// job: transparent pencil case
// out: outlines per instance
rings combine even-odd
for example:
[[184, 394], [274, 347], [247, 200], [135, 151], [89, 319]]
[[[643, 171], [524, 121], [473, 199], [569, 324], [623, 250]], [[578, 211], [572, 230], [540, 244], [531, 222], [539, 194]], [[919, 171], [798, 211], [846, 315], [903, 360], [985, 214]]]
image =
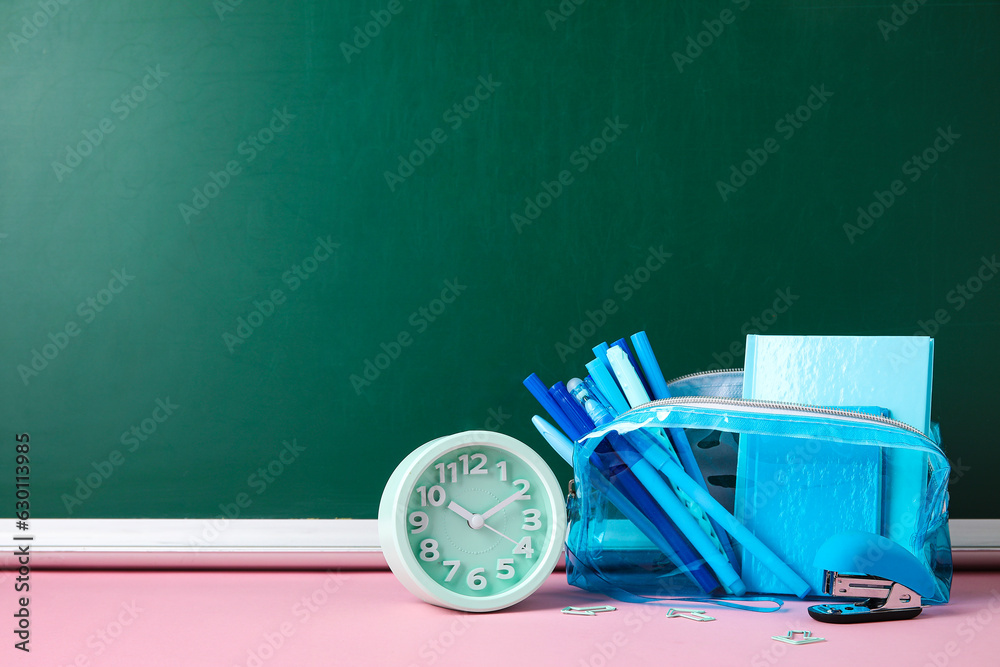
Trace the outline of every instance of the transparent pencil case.
[[841, 535], [868, 535], [854, 560], [858, 574], [879, 561], [888, 548], [901, 547], [914, 556], [925, 582], [922, 604], [944, 604], [949, 598], [952, 570], [948, 515], [949, 463], [942, 450], [936, 424], [932, 437], [880, 413], [742, 400], [742, 370], [688, 376], [669, 384], [672, 397], [634, 408], [580, 438], [574, 456], [574, 484], [568, 500], [567, 575], [570, 584], [621, 599], [657, 597], [727, 597], [754, 594], [824, 597], [825, 566], [816, 560], [828, 539]]

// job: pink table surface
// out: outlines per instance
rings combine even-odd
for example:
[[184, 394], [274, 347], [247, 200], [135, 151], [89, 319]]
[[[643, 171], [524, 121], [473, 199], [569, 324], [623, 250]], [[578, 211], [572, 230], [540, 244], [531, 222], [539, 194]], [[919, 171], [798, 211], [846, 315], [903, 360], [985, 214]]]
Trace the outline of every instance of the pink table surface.
[[[13, 649], [15, 599], [12, 572], [0, 572], [1, 635], [0, 665], [81, 665], [270, 667], [288, 665], [400, 665], [538, 665], [598, 667], [609, 665], [816, 665], [864, 664], [893, 666], [1000, 665], [1000, 573], [958, 572], [950, 605], [926, 609], [916, 620], [839, 627], [810, 620], [803, 602], [787, 602], [779, 613], [761, 614], [687, 603], [676, 606], [706, 609], [717, 621], [696, 622], [681, 618], [667, 619], [663, 607], [616, 602], [569, 587], [563, 574], [556, 572], [536, 594], [517, 606], [491, 614], [464, 614], [427, 605], [414, 598], [387, 571], [307, 572], [186, 572], [34, 571], [31, 576], [31, 653]], [[790, 630], [810, 630], [827, 642], [792, 647], [769, 639]], [[607, 603], [619, 610], [591, 617], [561, 615], [563, 606]]]

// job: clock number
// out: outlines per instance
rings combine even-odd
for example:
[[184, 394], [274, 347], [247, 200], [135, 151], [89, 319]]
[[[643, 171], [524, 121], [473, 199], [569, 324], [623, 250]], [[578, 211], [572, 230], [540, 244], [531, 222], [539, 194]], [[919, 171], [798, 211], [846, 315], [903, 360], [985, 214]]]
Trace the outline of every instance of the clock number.
[[453, 579], [461, 564], [461, 561], [457, 560], [447, 560], [442, 562], [443, 565], [447, 567], [451, 567], [451, 569], [444, 580], [445, 582], [449, 582]]
[[483, 469], [486, 463], [487, 459], [486, 455], [479, 453], [475, 453], [471, 455], [471, 460], [475, 461], [478, 460], [478, 463], [470, 469], [470, 455], [466, 454], [461, 455], [458, 457], [462, 464], [462, 474], [465, 475], [475, 474], [473, 475], [487, 474], [487, 471]]
[[513, 482], [513, 484], [521, 487], [520, 495], [520, 499], [526, 500], [532, 498], [527, 492], [530, 487], [530, 483], [524, 479], [518, 479]]
[[415, 527], [411, 530], [411, 534], [418, 534], [427, 528], [428, 520], [428, 515], [422, 511], [415, 511], [409, 515], [409, 523]]
[[427, 486], [421, 486], [416, 489], [421, 498], [421, 505], [426, 507], [428, 503], [435, 507], [440, 506], [444, 503], [446, 496], [444, 489], [438, 485], [433, 485], [428, 492]]
[[487, 580], [482, 574], [486, 569], [482, 567], [471, 570], [468, 575], [466, 582], [470, 589], [475, 590], [481, 590], [485, 588], [487, 584]]
[[540, 515], [540, 511], [536, 509], [527, 509], [522, 512], [523, 516], [525, 517], [523, 526], [521, 530], [532, 531], [538, 530], [541, 526]]
[[433, 539], [426, 539], [420, 543], [421, 551], [420, 558], [425, 561], [436, 561], [440, 555], [438, 549], [438, 542]]
[[514, 562], [514, 558], [502, 558], [497, 560], [497, 579], [510, 579], [514, 576], [515, 572], [512, 566]]
[[446, 477], [445, 468], [449, 469], [451, 473], [451, 482], [453, 483], [457, 482], [457, 463], [453, 462], [448, 464], [443, 463], [435, 464], [435, 469], [439, 469], [439, 480], [442, 485], [446, 482]]
[[487, 470], [484, 469], [488, 458], [483, 454], [477, 453], [472, 455], [472, 460], [480, 460], [467, 474], [479, 475], [483, 475], [487, 474]]
[[507, 481], [507, 474], [506, 461], [499, 461], [496, 465], [500, 470], [500, 481]]
[[517, 554], [522, 554], [529, 559], [533, 557], [534, 550], [531, 545], [531, 536], [525, 536], [514, 549], [512, 553]]

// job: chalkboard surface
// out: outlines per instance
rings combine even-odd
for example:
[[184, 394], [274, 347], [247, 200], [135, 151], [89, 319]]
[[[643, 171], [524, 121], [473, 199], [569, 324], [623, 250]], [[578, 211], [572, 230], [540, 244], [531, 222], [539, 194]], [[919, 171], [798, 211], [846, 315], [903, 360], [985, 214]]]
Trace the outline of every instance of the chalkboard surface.
[[564, 479], [570, 473], [529, 425], [537, 408], [520, 381], [533, 370], [550, 383], [581, 374], [592, 345], [646, 329], [668, 376], [741, 364], [746, 333], [933, 335], [936, 340], [933, 412], [953, 464], [952, 515], [967, 518], [1000, 516], [994, 480], [1000, 461], [993, 422], [1000, 365], [1000, 206], [997, 193], [1000, 8], [988, 2], [805, 3], [744, 0], [701, 2], [505, 2], [204, 0], [158, 1], [16, 0], [0, 8], [0, 294], [0, 494], [14, 513], [15, 434], [30, 433], [31, 515], [42, 517], [374, 518], [383, 484], [406, 452], [435, 437], [468, 429], [496, 429], [532, 444]]

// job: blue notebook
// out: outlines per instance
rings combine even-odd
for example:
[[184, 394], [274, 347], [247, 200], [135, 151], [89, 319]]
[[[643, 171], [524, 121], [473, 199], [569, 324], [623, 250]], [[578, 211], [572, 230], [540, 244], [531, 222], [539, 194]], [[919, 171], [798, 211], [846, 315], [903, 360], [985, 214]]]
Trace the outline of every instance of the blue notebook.
[[[927, 463], [922, 453], [895, 450], [884, 458], [875, 448], [870, 453], [856, 447], [848, 448], [831, 442], [815, 443], [794, 439], [743, 435], [738, 455], [736, 512], [746, 526], [816, 590], [820, 590], [822, 573], [813, 566], [814, 551], [834, 532], [857, 530], [887, 535], [914, 552], [912, 509], [923, 497]], [[892, 417], [929, 434], [933, 340], [926, 337], [773, 336], [749, 335], [747, 339], [743, 397], [830, 407], [873, 406], [887, 409]], [[776, 593], [786, 592], [781, 582], [749, 554], [744, 554], [742, 575], [749, 590]]]

